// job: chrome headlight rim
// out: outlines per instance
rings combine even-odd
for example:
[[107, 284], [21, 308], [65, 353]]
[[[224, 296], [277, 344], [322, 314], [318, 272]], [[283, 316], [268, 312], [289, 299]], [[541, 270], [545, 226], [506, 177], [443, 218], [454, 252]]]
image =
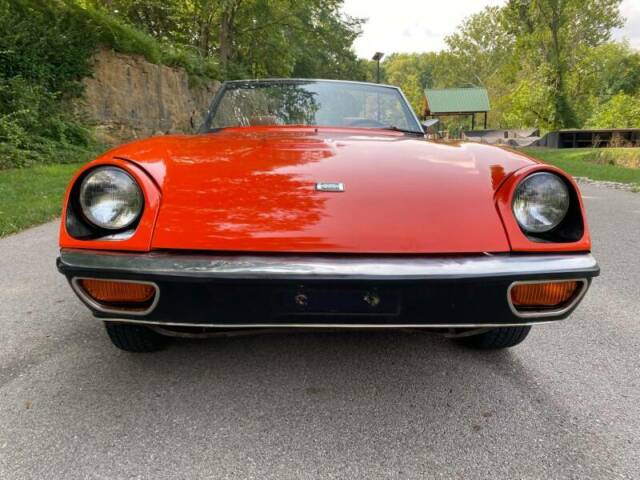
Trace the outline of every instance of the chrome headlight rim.
[[[76, 199], [80, 212], [86, 223], [94, 229], [113, 233], [128, 230], [135, 226], [142, 216], [144, 209], [144, 195], [139, 183], [134, 176], [125, 169], [115, 165], [99, 165], [85, 172], [77, 186], [77, 194]], [[87, 203], [86, 192], [88, 181], [98, 174], [109, 170], [117, 175], [123, 175], [134, 189], [137, 210], [124, 222], [117, 224], [111, 224], [103, 222], [94, 215], [90, 207]]]
[[[574, 201], [571, 189], [566, 179], [562, 176], [554, 172], [545, 170], [543, 171], [537, 171], [527, 175], [519, 181], [515, 188], [511, 204], [512, 213], [519, 227], [525, 234], [535, 236], [542, 236], [550, 234], [566, 221]], [[565, 203], [562, 214], [558, 217], [556, 221], [547, 226], [540, 226], [534, 227], [522, 221], [516, 209], [516, 204], [518, 200], [519, 191], [529, 182], [539, 177], [545, 177], [553, 179], [560, 186], [564, 193], [564, 199]]]

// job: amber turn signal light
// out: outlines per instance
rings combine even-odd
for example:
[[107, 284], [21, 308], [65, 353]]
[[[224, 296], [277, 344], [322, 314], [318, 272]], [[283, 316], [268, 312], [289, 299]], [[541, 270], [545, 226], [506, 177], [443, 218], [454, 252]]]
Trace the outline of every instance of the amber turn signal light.
[[565, 281], [563, 282], [529, 283], [517, 284], [512, 287], [510, 292], [512, 304], [516, 307], [557, 307], [567, 303], [575, 295], [581, 282], [573, 281]]
[[84, 291], [96, 302], [107, 304], [112, 304], [137, 305], [150, 303], [156, 294], [154, 286], [150, 284], [96, 279], [81, 279], [79, 282]]

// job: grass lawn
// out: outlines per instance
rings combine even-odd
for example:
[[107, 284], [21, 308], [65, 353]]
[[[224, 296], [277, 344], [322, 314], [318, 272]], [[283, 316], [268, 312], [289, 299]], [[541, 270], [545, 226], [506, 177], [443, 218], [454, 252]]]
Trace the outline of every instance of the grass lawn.
[[524, 152], [545, 162], [559, 167], [575, 177], [587, 177], [591, 179], [636, 184], [640, 189], [640, 148], [577, 149], [524, 148]]
[[33, 225], [41, 223], [59, 216], [63, 197], [66, 187], [73, 174], [81, 164], [61, 164], [59, 165], [48, 165], [19, 169], [0, 170], [0, 237], [13, 233]]

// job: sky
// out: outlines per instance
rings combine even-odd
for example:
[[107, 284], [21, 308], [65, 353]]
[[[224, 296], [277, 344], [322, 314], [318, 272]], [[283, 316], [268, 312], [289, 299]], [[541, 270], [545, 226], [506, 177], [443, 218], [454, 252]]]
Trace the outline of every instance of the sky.
[[[376, 51], [389, 52], [413, 52], [436, 51], [445, 48], [444, 38], [455, 30], [464, 18], [490, 5], [503, 5], [506, 0], [344, 0], [344, 12], [352, 16], [367, 18], [368, 20], [363, 29], [363, 35], [356, 40], [354, 47], [359, 57], [371, 58]], [[624, 28], [613, 33], [616, 40], [627, 38], [633, 48], [640, 49], [640, 0], [623, 0], [621, 7], [622, 16], [627, 19]]]

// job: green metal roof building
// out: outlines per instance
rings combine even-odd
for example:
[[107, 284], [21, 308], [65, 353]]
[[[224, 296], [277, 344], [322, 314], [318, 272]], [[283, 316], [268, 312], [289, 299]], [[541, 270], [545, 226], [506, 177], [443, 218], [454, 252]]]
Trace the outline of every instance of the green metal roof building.
[[483, 88], [452, 88], [450, 89], [425, 89], [425, 107], [423, 113], [425, 117], [429, 116], [433, 117], [451, 115], [470, 115], [472, 120], [472, 131], [475, 127], [475, 113], [484, 113], [484, 128], [487, 129], [487, 114], [490, 109], [489, 99], [487, 90]]

